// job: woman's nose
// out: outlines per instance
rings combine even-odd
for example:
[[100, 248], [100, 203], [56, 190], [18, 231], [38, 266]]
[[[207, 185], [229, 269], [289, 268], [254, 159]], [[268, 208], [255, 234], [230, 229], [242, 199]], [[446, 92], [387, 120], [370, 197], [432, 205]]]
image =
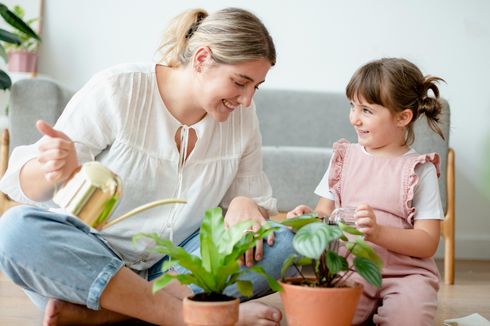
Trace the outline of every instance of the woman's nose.
[[246, 90], [240, 95], [238, 100], [240, 104], [244, 107], [248, 107], [250, 106], [255, 92], [255, 88], [250, 89], [252, 90]]

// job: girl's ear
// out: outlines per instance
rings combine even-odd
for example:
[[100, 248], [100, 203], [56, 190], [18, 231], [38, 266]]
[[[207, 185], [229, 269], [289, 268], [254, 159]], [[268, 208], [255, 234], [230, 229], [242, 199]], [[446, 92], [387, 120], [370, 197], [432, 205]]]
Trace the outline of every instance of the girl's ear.
[[211, 50], [207, 47], [201, 47], [196, 50], [196, 51], [193, 57], [193, 67], [195, 71], [199, 72], [203, 71], [202, 70], [207, 64], [211, 60]]
[[396, 121], [398, 126], [400, 127], [404, 127], [408, 125], [412, 120], [413, 116], [413, 114], [412, 110], [408, 109], [405, 109], [397, 114], [397, 119]]

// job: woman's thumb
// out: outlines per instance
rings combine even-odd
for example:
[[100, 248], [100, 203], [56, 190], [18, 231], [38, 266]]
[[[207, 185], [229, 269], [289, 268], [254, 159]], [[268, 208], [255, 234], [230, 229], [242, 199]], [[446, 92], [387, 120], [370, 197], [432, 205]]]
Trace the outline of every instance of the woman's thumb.
[[36, 127], [40, 133], [41, 133], [46, 136], [50, 137], [55, 138], [69, 139], [69, 137], [64, 134], [64, 133], [53, 128], [50, 124], [43, 120], [38, 120], [36, 123]]

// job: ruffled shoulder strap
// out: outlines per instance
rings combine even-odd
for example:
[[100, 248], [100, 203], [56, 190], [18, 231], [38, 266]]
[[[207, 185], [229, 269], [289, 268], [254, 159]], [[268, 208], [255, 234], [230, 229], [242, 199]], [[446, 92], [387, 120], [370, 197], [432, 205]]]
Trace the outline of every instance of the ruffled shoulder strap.
[[341, 185], [342, 169], [346, 152], [349, 145], [351, 145], [350, 142], [345, 139], [341, 139], [333, 144], [333, 155], [331, 160], [330, 171], [328, 178], [328, 183], [330, 191], [335, 195], [336, 204], [338, 205], [342, 204], [337, 202], [339, 200], [341, 191]]
[[404, 205], [407, 212], [407, 221], [412, 225], [414, 224], [415, 208], [413, 205], [413, 200], [415, 192], [415, 188], [419, 182], [419, 178], [415, 171], [417, 166], [423, 164], [430, 162], [434, 165], [436, 169], [437, 177], [440, 177], [440, 158], [439, 154], [434, 152], [435, 153], [424, 154], [415, 156], [409, 161], [407, 169], [406, 168], [407, 173], [405, 176], [404, 180], [406, 180], [404, 189], [403, 189], [406, 194]]

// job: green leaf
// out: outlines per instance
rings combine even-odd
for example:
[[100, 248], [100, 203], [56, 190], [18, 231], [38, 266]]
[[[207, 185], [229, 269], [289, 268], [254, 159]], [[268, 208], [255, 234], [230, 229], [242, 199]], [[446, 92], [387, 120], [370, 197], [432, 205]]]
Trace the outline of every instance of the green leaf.
[[354, 235], [364, 235], [364, 233], [363, 233], [356, 228], [352, 226], [347, 225], [341, 222], [338, 222], [338, 226], [339, 226], [341, 230], [347, 233]]
[[33, 31], [29, 25], [28, 25], [20, 18], [14, 13], [7, 8], [4, 4], [0, 4], [0, 14], [9, 25], [35, 39], [40, 40], [40, 37]]
[[236, 281], [237, 285], [237, 288], [240, 293], [245, 296], [250, 297], [253, 295], [253, 285], [251, 281], [238, 280]]
[[321, 221], [318, 217], [316, 213], [311, 213], [313, 214], [306, 214], [302, 215], [292, 218], [287, 219], [281, 222], [281, 224], [287, 227], [290, 227], [296, 232], [301, 228], [306, 225], [314, 222], [318, 222]]
[[278, 282], [273, 278], [268, 275], [262, 267], [258, 265], [254, 265], [246, 270], [248, 272], [254, 272], [263, 276], [267, 281], [271, 289], [277, 292], [281, 290], [282, 290], [282, 288]]
[[0, 40], [8, 43], [12, 43], [18, 45], [22, 44], [21, 43], [21, 41], [19, 37], [13, 33], [10, 32], [3, 29], [0, 29]]
[[0, 70], [0, 89], [5, 90], [9, 89], [10, 88], [12, 83], [10, 77], [2, 70]]
[[377, 287], [380, 287], [382, 283], [382, 278], [380, 269], [372, 262], [370, 260], [363, 257], [356, 257], [353, 262], [356, 272], [361, 276], [369, 283]]
[[349, 268], [347, 260], [343, 257], [339, 255], [332, 251], [328, 251], [326, 255], [326, 259], [328, 270], [329, 268], [329, 274], [332, 275], [336, 274], [342, 271], [347, 271]]
[[347, 249], [352, 252], [354, 256], [366, 258], [371, 261], [380, 269], [382, 269], [384, 264], [381, 258], [377, 254], [375, 250], [366, 242], [360, 238], [356, 238], [354, 242], [349, 242], [345, 244]]
[[217, 245], [221, 240], [225, 231], [221, 207], [219, 208], [208, 209], [205, 213], [201, 226], [200, 233], [200, 250], [203, 266], [208, 272], [215, 273], [219, 266], [224, 259], [220, 254]]
[[298, 258], [298, 255], [296, 254], [290, 254], [284, 261], [282, 265], [281, 272], [281, 280], [285, 281], [285, 276], [287, 271], [295, 262]]
[[232, 226], [226, 230], [220, 243], [220, 250], [224, 255], [228, 255], [232, 252], [234, 247], [243, 237], [245, 231], [251, 227], [255, 223], [252, 221], [245, 221], [238, 224]]
[[176, 275], [168, 274], [164, 274], [154, 280], [152, 288], [152, 292], [155, 293], [161, 289], [167, 286], [172, 280], [176, 279]]
[[295, 236], [293, 240], [293, 246], [298, 253], [304, 256], [314, 259], [318, 259], [328, 246], [330, 242], [337, 239], [342, 235], [342, 231], [338, 227], [327, 225], [321, 222], [314, 222], [316, 223], [309, 224], [301, 228]]
[[8, 63], [8, 56], [3, 45], [0, 42], [0, 57], [2, 57], [6, 63], [7, 61]]

